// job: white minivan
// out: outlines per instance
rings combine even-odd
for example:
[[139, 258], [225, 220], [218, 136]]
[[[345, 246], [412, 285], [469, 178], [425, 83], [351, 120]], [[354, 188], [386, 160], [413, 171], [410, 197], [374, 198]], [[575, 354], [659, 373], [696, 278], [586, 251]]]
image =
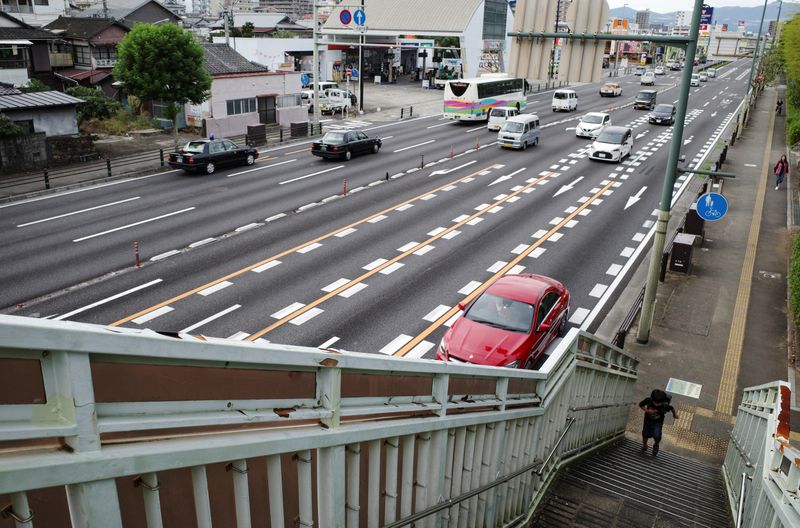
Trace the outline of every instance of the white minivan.
[[556, 90], [553, 95], [552, 102], [552, 111], [572, 111], [577, 109], [578, 101], [578, 96], [576, 92], [572, 90]]
[[498, 134], [498, 144], [502, 147], [520, 149], [526, 149], [528, 145], [538, 145], [540, 128], [538, 116], [533, 114], [524, 114], [508, 118], [503, 124]]
[[519, 110], [514, 107], [495, 107], [490, 110], [487, 128], [495, 131], [500, 129], [505, 121], [510, 117], [519, 115]]

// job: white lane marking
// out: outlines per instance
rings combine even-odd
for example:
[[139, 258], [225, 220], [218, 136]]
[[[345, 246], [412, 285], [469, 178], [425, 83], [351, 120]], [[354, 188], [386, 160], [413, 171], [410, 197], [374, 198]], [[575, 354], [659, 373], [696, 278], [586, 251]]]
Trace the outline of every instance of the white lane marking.
[[636, 242], [640, 242], [645, 238], [645, 234], [643, 233], [636, 233], [632, 238], [632, 240]]
[[341, 165], [323, 170], [317, 172], [302, 176], [283, 181], [279, 182], [279, 185], [287, 184], [325, 173], [343, 168], [345, 165]]
[[597, 283], [590, 292], [589, 295], [591, 297], [597, 298], [601, 297], [608, 287], [609, 286], [601, 284]]
[[18, 228], [24, 227], [57, 219], [63, 218], [112, 206], [140, 199], [140, 196], [130, 198], [96, 206], [55, 216], [50, 217], [17, 225]]
[[628, 258], [634, 253], [635, 249], [636, 248], [626, 247], [621, 251], [620, 255], [624, 258]]
[[529, 248], [529, 245], [525, 244], [521, 244], [517, 246], [511, 251], [512, 254], [516, 254], [518, 255], [522, 253], [524, 251]]
[[313, 243], [297, 250], [298, 251], [295, 252], [304, 254], [314, 250], [320, 247], [322, 247], [322, 243]]
[[466, 285], [458, 291], [459, 294], [468, 295], [478, 289], [482, 284], [481, 282], [477, 281], [471, 281]]
[[430, 176], [448, 174], [455, 171], [473, 164], [477, 162], [477, 160], [473, 160], [471, 161], [453, 168], [434, 171], [428, 175]]
[[428, 141], [413, 145], [392, 151], [395, 153], [401, 152], [418, 147], [426, 145], [437, 141], [434, 139]]
[[461, 214], [463, 215], [461, 215], [457, 217], [452, 220], [454, 223], [458, 223], [462, 222], [468, 218], [469, 218], [469, 215]]
[[392, 264], [381, 270], [380, 273], [386, 275], [390, 274], [404, 266], [404, 264], [399, 262], [396, 262]]
[[335, 343], [341, 338], [334, 336], [329, 339], [317, 347], [317, 348], [321, 349], [325, 349], [328, 348]]
[[430, 193], [431, 194], [427, 194], [420, 198], [420, 200], [425, 201], [429, 200], [436, 197], [438, 195], [434, 194]]
[[421, 256], [434, 249], [436, 247], [431, 245], [427, 245], [415, 251], [414, 252], [415, 255]]
[[236, 232], [240, 232], [252, 229], [260, 226], [263, 224], [257, 223], [251, 223], [246, 225], [239, 227], [234, 230]]
[[368, 220], [368, 223], [373, 223], [373, 224], [381, 221], [387, 218], [387, 216], [385, 215], [379, 215]]
[[340, 232], [335, 235], [337, 237], [342, 238], [351, 234], [357, 231], [357, 229], [353, 228], [349, 228]]
[[569, 317], [569, 322], [575, 324], [580, 325], [590, 312], [588, 309], [582, 308], [577, 308], [570, 318]]
[[525, 266], [521, 265], [516, 265], [506, 272], [505, 274], [508, 275], [518, 274], [525, 270]]
[[132, 320], [133, 323], [140, 325], [152, 320], [160, 316], [170, 312], [175, 309], [169, 306], [164, 306], [156, 310], [152, 311]]
[[456, 312], [453, 316], [444, 323], [444, 326], [449, 327], [447, 328], [451, 327], [454, 322], [460, 317], [461, 313], [462, 312]]
[[227, 338], [227, 340], [240, 341], [242, 341], [250, 335], [248, 332], [240, 331], [232, 335]]
[[758, 166], [755, 164], [753, 164], [745, 163], [744, 166], [753, 168]]
[[427, 352], [435, 346], [435, 344], [427, 340], [423, 340], [409, 351], [404, 357], [414, 359], [418, 359], [425, 355]]
[[485, 271], [487, 271], [491, 273], [495, 273], [504, 267], [507, 263], [508, 262], [502, 261], [497, 261], [491, 266]]
[[451, 307], [444, 305], [439, 305], [423, 317], [423, 320], [431, 322], [435, 322], [442, 315], [448, 311]]
[[548, 238], [548, 242], [556, 242], [563, 237], [563, 233], [558, 232], [551, 234]]
[[370, 271], [387, 262], [387, 259], [379, 258], [366, 265], [361, 268], [368, 271]]
[[187, 333], [191, 332], [196, 329], [229, 313], [232, 312], [241, 307], [238, 303], [204, 319], [179, 331], [179, 333]]
[[547, 234], [548, 231], [543, 229], [541, 229], [532, 235], [532, 238], [540, 239], [541, 238], [546, 234]]
[[126, 229], [162, 219], [194, 210], [196, 207], [190, 207], [185, 209], [184, 209], [152, 218], [129, 224], [94, 234], [74, 239], [73, 242], [78, 242], [102, 236]]
[[546, 250], [546, 248], [538, 247], [533, 250], [528, 256], [529, 257], [533, 258], [537, 258], [543, 254]]
[[494, 214], [502, 210], [503, 208], [503, 206], [498, 205], [488, 210], [488, 213], [493, 214]]
[[477, 217], [470, 220], [465, 224], [472, 226], [477, 224], [483, 221], [484, 219], [480, 217]]
[[381, 353], [387, 355], [392, 355], [401, 348], [412, 339], [412, 337], [404, 334], [401, 334], [398, 336], [378, 351]]
[[53, 199], [77, 193], [85, 192], [104, 188], [110, 186], [133, 182], [137, 182], [141, 180], [181, 171], [178, 169], [167, 171], [133, 178], [128, 178], [121, 180], [104, 184], [92, 185], [91, 187], [87, 187], [70, 191], [61, 192], [41, 197], [37, 197], [19, 201], [3, 205], [0, 205], [0, 209], [22, 205], [44, 200]]
[[290, 320], [290, 323], [294, 325], [299, 326], [311, 319], [324, 312], [322, 309], [315, 307], [308, 310], [299, 316]]
[[257, 267], [252, 269], [252, 271], [256, 273], [260, 273], [269, 269], [273, 267], [277, 266], [281, 264], [281, 261], [277, 260], [273, 260]]
[[202, 296], [208, 296], [232, 285], [234, 283], [227, 281], [223, 281], [198, 292], [197, 293]]
[[284, 217], [287, 216], [286, 213], [280, 213], [269, 217], [264, 220], [267, 222], [271, 222], [273, 221]]
[[622, 265], [616, 264], [611, 264], [606, 272], [607, 275], [611, 275], [614, 276], [618, 275], [622, 268]]
[[449, 240], [457, 236], [461, 233], [461, 231], [455, 230], [454, 230], [442, 235], [442, 237], [441, 238]]
[[414, 204], [408, 203], [409, 204], [405, 204], [396, 208], [395, 207], [395, 211], [399, 211], [401, 212], [411, 208], [412, 207], [414, 207]]
[[284, 161], [264, 166], [261, 166], [247, 170], [227, 175], [226, 177], [229, 178], [248, 173], [256, 171], [274, 167], [287, 164], [298, 160], [296, 159], [292, 159]]
[[181, 253], [181, 251], [177, 250], [171, 250], [154, 256], [150, 258], [150, 261], [154, 261], [153, 262], [165, 259], [175, 255], [177, 255]]
[[281, 319], [299, 310], [305, 306], [305, 304], [298, 302], [296, 302], [272, 314], [271, 317], [277, 319]]
[[427, 233], [427, 235], [432, 237], [436, 236], [445, 231], [446, 231], [446, 228], [442, 227], [438, 227], [433, 230]]
[[439, 124], [433, 125], [426, 127], [428, 129], [436, 128], [439, 127], [449, 125], [453, 122], [451, 121], [447, 121], [447, 122]]
[[322, 288], [321, 290], [329, 293], [350, 282], [350, 279], [345, 278], [341, 278], [336, 281]]
[[478, 126], [480, 127], [476, 127], [466, 130], [465, 133], [470, 133], [478, 130], [485, 129], [486, 129], [486, 126]]
[[387, 139], [391, 139], [395, 136], [388, 136], [380, 138], [381, 140], [382, 141], [389, 140]]
[[162, 279], [156, 279], [151, 281], [100, 300], [54, 318], [51, 320], [64, 320], [75, 315], [110, 302], [158, 283], [162, 282]]
[[348, 298], [359, 292], [367, 287], [368, 285], [364, 283], [358, 283], [343, 291], [338, 294], [341, 297]]
[[211, 237], [189, 244], [189, 246], [187, 247], [194, 248], [199, 247], [215, 241], [216, 239], [212, 237]]
[[565, 219], [562, 217], [554, 217], [550, 222], [551, 225], [557, 225]]
[[418, 245], [418, 242], [416, 242], [412, 241], [404, 245], [399, 248], [396, 250], [402, 253], [406, 252], [412, 248]]

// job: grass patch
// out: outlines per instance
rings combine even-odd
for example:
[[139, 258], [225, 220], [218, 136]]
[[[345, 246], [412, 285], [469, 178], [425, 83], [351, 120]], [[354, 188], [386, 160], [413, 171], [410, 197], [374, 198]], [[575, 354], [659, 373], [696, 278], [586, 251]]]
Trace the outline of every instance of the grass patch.
[[788, 280], [790, 300], [790, 305], [795, 323], [800, 325], [800, 236], [796, 236], [793, 240]]
[[126, 109], [119, 109], [111, 117], [105, 118], [95, 118], [89, 119], [81, 124], [81, 128], [84, 133], [94, 134], [123, 135], [133, 130], [146, 129], [155, 127], [154, 121], [148, 114], [135, 115]]

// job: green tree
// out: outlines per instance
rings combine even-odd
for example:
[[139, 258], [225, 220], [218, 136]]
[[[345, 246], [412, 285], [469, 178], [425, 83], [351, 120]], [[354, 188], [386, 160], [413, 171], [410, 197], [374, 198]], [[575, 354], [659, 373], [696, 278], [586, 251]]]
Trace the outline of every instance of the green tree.
[[4, 114], [0, 112], [0, 137], [6, 138], [11, 137], [16, 137], [22, 135], [24, 133], [22, 128], [14, 123], [10, 118]]
[[241, 28], [240, 32], [242, 37], [248, 38], [252, 38], [254, 33], [254, 26], [253, 22], [246, 22]]
[[53, 90], [49, 87], [40, 80], [35, 78], [30, 80], [29, 85], [19, 88], [20, 91], [24, 93], [28, 93], [48, 91]]
[[269, 33], [269, 37], [276, 38], [295, 38], [296, 34], [294, 32], [287, 30], [281, 29], [275, 31], [270, 34]]
[[173, 121], [173, 132], [177, 146], [177, 122], [176, 118], [181, 106], [190, 103], [199, 104], [208, 98], [212, 80], [203, 65], [204, 50], [191, 33], [172, 24], [155, 25], [151, 24], [137, 24], [133, 28], [117, 46], [117, 62], [113, 71], [114, 77], [123, 84], [126, 91], [144, 101], [151, 100], [167, 103], [167, 117]]
[[79, 123], [83, 123], [88, 120], [93, 119], [106, 119], [112, 117], [116, 112], [122, 108], [119, 102], [107, 96], [100, 90], [82, 86], [76, 86], [66, 89], [66, 93], [85, 101], [77, 107], [77, 115]]

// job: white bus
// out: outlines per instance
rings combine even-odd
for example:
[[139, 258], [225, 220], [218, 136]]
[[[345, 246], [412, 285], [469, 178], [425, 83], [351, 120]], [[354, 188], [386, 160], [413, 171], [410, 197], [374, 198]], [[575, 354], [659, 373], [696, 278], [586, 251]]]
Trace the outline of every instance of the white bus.
[[444, 117], [455, 120], [484, 121], [488, 120], [490, 110], [495, 107], [515, 107], [521, 110], [526, 104], [526, 96], [529, 90], [529, 84], [526, 79], [490, 76], [453, 80], [448, 81], [444, 90], [444, 102], [443, 107]]

